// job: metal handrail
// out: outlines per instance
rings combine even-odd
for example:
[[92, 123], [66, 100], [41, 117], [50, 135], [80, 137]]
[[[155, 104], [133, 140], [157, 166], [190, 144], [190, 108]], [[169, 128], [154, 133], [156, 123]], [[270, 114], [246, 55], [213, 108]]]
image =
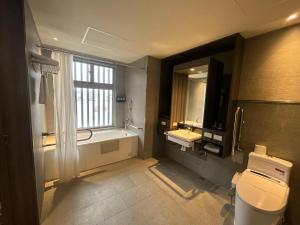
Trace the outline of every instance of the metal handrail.
[[[90, 133], [89, 137], [83, 139], [77, 140], [76, 140], [77, 142], [86, 141], [91, 139], [93, 135], [93, 133], [92, 129], [79, 129], [76, 131], [85, 131], [85, 130], [90, 132]], [[42, 133], [43, 138], [45, 136], [50, 136], [55, 134], [55, 132], [46, 132]], [[42, 145], [42, 147], [44, 147], [55, 146], [56, 144], [57, 143], [54, 143], [50, 144]]]
[[129, 127], [133, 128], [137, 130], [143, 130], [143, 128], [142, 127], [138, 127], [135, 125], [131, 124], [127, 124], [127, 127]]
[[77, 140], [77, 142], [86, 141], [92, 138], [93, 134], [93, 133], [92, 129], [80, 129], [76, 131], [82, 131], [86, 130], [90, 132], [90, 136], [88, 138]]
[[241, 151], [240, 144], [242, 129], [244, 122], [243, 118], [244, 116], [244, 111], [242, 108], [238, 107], [237, 108], [235, 114], [234, 124], [233, 131], [232, 149], [231, 152], [232, 156], [234, 156], [236, 151]]

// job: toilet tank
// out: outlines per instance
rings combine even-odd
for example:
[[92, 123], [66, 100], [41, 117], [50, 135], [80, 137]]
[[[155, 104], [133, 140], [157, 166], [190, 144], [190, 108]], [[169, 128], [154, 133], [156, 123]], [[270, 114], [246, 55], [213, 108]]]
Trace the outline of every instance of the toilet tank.
[[248, 165], [247, 167], [248, 169], [256, 171], [269, 176], [275, 178], [288, 184], [292, 166], [294, 165], [290, 162], [285, 160], [270, 156], [262, 154], [258, 154], [252, 151], [249, 155]]

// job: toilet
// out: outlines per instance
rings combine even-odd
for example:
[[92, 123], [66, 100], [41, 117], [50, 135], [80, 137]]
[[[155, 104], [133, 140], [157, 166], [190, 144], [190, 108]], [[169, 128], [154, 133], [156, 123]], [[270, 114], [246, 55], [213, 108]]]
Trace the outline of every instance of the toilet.
[[288, 199], [289, 193], [289, 186], [288, 186], [292, 164], [291, 162], [263, 154], [259, 154], [252, 151], [249, 155], [249, 159], [247, 168], [241, 175], [236, 184], [235, 207], [235, 216], [234, 225], [277, 225], [281, 224]]

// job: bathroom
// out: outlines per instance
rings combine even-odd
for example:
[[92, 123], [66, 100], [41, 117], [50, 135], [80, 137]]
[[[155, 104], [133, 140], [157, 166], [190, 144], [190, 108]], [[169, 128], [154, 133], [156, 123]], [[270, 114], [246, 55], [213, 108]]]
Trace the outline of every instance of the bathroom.
[[[76, 126], [77, 132], [76, 136], [79, 154], [78, 160], [79, 160], [78, 168], [80, 172], [91, 170], [95, 168], [137, 156], [145, 158], [153, 153], [146, 153], [144, 136], [152, 132], [150, 128], [145, 128], [146, 107], [145, 103], [147, 95], [146, 90], [147, 85], [158, 85], [153, 82], [147, 80], [148, 73], [145, 68], [152, 71], [151, 76], [156, 76], [158, 82], [159, 74], [159, 61], [152, 57], [145, 57], [136, 62], [132, 63], [130, 66], [106, 64], [101, 61], [94, 61], [81, 57], [77, 56], [73, 58], [72, 66], [74, 70], [75, 102]], [[55, 133], [56, 131], [55, 126], [55, 107], [55, 93], [54, 82], [51, 82], [54, 78], [47, 76], [46, 81], [47, 95], [44, 104], [45, 108], [44, 123], [43, 144], [45, 152], [44, 156], [45, 168], [45, 179], [50, 185], [59, 179], [59, 158], [56, 150]], [[43, 50], [45, 55], [49, 55], [53, 54], [53, 50], [44, 48]], [[93, 84], [89, 83], [94, 78]], [[101, 99], [105, 99], [104, 103]]]
[[[1, 48], [4, 54], [1, 64], [1, 114], [0, 127], [1, 135], [0, 224], [31, 225], [54, 225], [58, 224], [87, 225], [111, 224], [124, 225], [176, 224], [181, 225], [250, 225], [254, 224], [269, 225], [300, 225], [299, 209], [300, 189], [299, 179], [300, 159], [299, 145], [300, 125], [300, 69], [299, 65], [300, 47], [300, 4], [296, 1], [281, 1], [255, 2], [239, 0], [222, 3], [215, 1], [194, 2], [164, 1], [149, 4], [145, 1], [92, 2], [88, 4], [76, 1], [5, 0], [1, 5], [2, 21]], [[211, 29], [194, 29], [205, 26]], [[217, 10], [212, 3], [220, 5]], [[272, 6], [272, 13], [267, 13]]]

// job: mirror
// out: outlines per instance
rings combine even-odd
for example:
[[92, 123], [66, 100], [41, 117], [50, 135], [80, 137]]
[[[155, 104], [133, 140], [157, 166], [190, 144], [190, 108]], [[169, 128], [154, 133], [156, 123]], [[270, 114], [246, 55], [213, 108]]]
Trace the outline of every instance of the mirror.
[[208, 65], [204, 65], [206, 66], [200, 66], [199, 68], [195, 68], [196, 73], [190, 73], [188, 76], [187, 101], [186, 108], [186, 112], [185, 123], [193, 123], [193, 127], [194, 126], [201, 128], [203, 127], [204, 110], [205, 106], [206, 87], [207, 81]]
[[[186, 66], [183, 68], [174, 68], [173, 85], [172, 109], [175, 110], [173, 118], [173, 128], [178, 123], [183, 123], [187, 125], [199, 128], [203, 128], [203, 122], [205, 103], [206, 89], [208, 69], [208, 63], [203, 65], [195, 66]], [[175, 109], [176, 104], [181, 105], [182, 109]], [[178, 117], [179, 111], [182, 111], [182, 115]], [[181, 95], [181, 103], [179, 97], [177, 97]]]

